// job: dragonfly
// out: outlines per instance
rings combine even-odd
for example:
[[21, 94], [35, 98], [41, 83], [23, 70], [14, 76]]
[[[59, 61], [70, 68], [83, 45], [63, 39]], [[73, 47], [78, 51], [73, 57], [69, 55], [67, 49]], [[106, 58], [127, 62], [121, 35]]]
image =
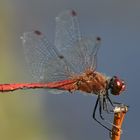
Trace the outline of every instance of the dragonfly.
[[33, 89], [37, 89], [42, 88], [52, 92], [50, 93], [63, 93], [67, 92], [70, 93], [74, 93], [77, 91], [89, 95], [96, 95], [97, 98], [93, 112], [93, 119], [98, 123], [110, 131], [110, 129], [98, 120], [96, 116], [96, 111], [98, 107], [101, 120], [105, 120], [102, 114], [104, 110], [104, 112], [109, 112], [108, 108], [109, 104], [114, 107], [115, 102], [112, 102], [109, 96], [110, 94], [115, 95], [120, 95], [125, 89], [125, 82], [117, 76], [113, 76], [111, 77], [97, 71], [96, 72], [97, 62], [97, 54], [99, 49], [101, 45], [101, 37], [86, 37], [82, 36], [79, 28], [79, 24], [77, 16], [77, 12], [73, 10], [67, 10], [60, 13], [55, 19], [56, 24], [55, 39], [54, 44], [50, 43], [45, 35], [41, 31], [37, 30], [23, 33], [22, 40], [23, 48], [26, 60], [29, 67], [30, 72], [33, 77], [35, 82], [21, 83], [0, 84], [0, 92], [4, 93], [11, 92], [16, 90]]

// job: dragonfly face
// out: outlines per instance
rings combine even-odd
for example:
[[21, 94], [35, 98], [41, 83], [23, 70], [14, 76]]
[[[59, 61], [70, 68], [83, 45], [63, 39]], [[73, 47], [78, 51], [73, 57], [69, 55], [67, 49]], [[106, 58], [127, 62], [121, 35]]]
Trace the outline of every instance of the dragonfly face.
[[125, 90], [126, 87], [124, 81], [120, 79], [116, 76], [113, 76], [110, 81], [109, 86], [111, 93], [111, 94], [116, 95], [120, 95], [121, 92]]

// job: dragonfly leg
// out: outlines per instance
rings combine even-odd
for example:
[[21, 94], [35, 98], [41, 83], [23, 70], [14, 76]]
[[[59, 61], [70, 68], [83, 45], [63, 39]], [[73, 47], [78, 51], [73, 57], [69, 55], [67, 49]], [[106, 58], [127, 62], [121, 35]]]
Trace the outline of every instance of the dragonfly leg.
[[[108, 114], [112, 114], [114, 112], [111, 110], [109, 110], [108, 101], [107, 103], [108, 98], [105, 96], [103, 96], [103, 110], [107, 112]], [[113, 108], [114, 106], [114, 102], [112, 102], [111, 106], [113, 103]], [[110, 103], [110, 102], [109, 101], [109, 103]]]
[[109, 97], [108, 94], [106, 96], [108, 101], [109, 101], [113, 108], [114, 106], [115, 108], [114, 104]]
[[[102, 115], [102, 108], [103, 110], [102, 104], [102, 100], [100, 96], [99, 98], [99, 111], [100, 117], [103, 121], [104, 119], [104, 117]], [[104, 105], [103, 104], [103, 106], [104, 106]]]
[[100, 100], [100, 96], [99, 95], [96, 101], [95, 106], [93, 112], [93, 119], [99, 124], [106, 129], [111, 132], [111, 129], [110, 129], [99, 121], [99, 120], [96, 119], [96, 112], [99, 100]]
[[[122, 103], [116, 102], [113, 101], [113, 103], [111, 100], [108, 93], [108, 90], [106, 90], [106, 95], [104, 96], [105, 100], [107, 100], [109, 101], [113, 108], [114, 107], [116, 106], [114, 105], [124, 105]], [[105, 102], [106, 102], [106, 101], [105, 101]]]
[[118, 105], [124, 105], [122, 103], [118, 102], [113, 102], [113, 104]]
[[103, 110], [106, 111], [107, 109], [107, 105], [105, 99], [105, 97], [103, 97]]
[[108, 109], [107, 101], [106, 100], [106, 96], [103, 96], [103, 110], [107, 112], [107, 113], [111, 113], [110, 112]]

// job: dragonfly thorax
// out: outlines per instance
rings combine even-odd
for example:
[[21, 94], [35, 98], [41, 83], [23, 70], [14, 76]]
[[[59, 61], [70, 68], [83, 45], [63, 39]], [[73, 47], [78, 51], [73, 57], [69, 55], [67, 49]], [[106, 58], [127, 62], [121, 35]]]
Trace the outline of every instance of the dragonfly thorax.
[[77, 89], [82, 91], [84, 92], [98, 94], [103, 92], [101, 91], [106, 91], [108, 85], [107, 78], [106, 76], [98, 72], [92, 71], [86, 71], [86, 72], [79, 76], [76, 81]]

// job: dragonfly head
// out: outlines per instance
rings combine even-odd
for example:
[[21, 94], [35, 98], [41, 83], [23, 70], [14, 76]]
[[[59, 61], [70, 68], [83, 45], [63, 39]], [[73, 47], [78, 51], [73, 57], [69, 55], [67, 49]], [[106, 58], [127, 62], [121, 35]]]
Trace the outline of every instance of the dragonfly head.
[[111, 94], [116, 95], [120, 95], [122, 92], [123, 91], [125, 90], [126, 86], [123, 80], [119, 79], [117, 76], [113, 76], [110, 81], [109, 84], [109, 88], [111, 92]]

